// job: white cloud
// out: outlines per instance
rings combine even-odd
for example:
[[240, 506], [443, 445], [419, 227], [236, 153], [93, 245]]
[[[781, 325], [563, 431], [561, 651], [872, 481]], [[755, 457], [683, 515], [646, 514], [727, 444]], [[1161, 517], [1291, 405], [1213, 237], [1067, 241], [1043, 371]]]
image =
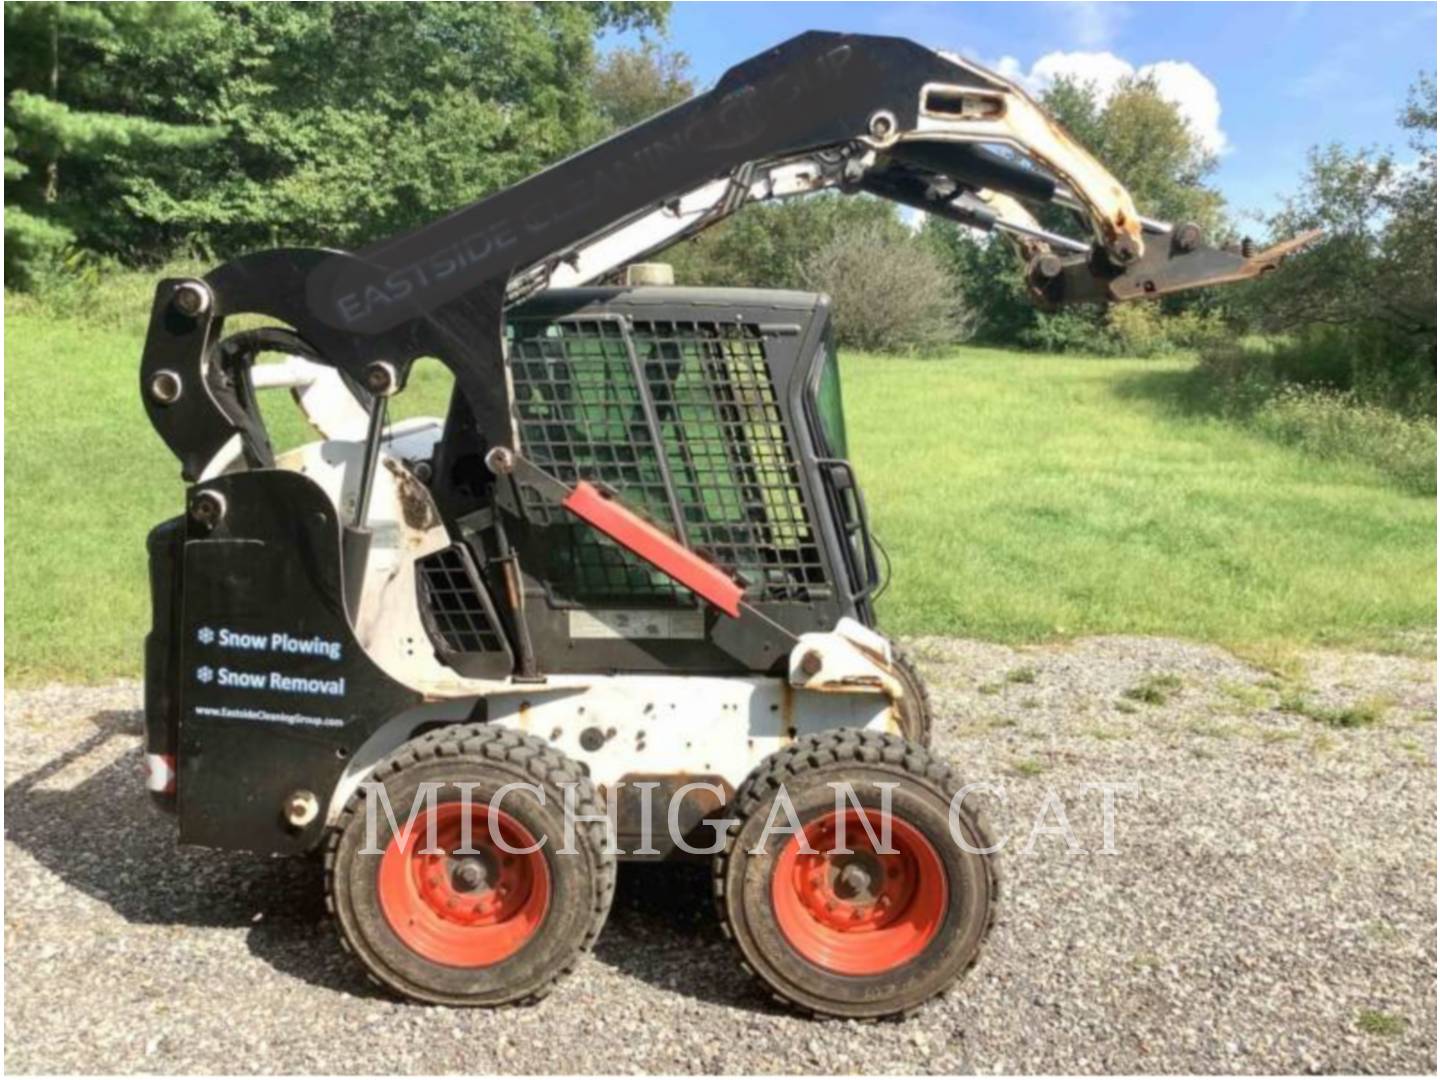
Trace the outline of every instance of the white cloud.
[[1140, 68], [1139, 76], [1153, 78], [1160, 95], [1175, 104], [1207, 150], [1216, 154], [1225, 152], [1228, 148], [1226, 136], [1220, 125], [1221, 108], [1218, 91], [1213, 82], [1191, 63], [1184, 61], [1165, 60]]
[[1130, 12], [1126, 6], [1116, 2], [1091, 2], [1087, 0], [1077, 0], [1060, 5], [1071, 36], [1081, 49], [1096, 49], [1109, 45]]
[[[1006, 79], [1018, 83], [1026, 83], [1026, 73], [1021, 63], [1015, 57], [1007, 55], [1002, 57], [998, 62], [985, 65]], [[977, 61], [984, 63], [976, 56]]]
[[1188, 61], [1166, 60], [1138, 67], [1110, 52], [1056, 52], [1041, 56], [1027, 71], [1015, 57], [1005, 56], [994, 67], [996, 72], [1038, 94], [1061, 77], [1094, 84], [1102, 100], [1108, 99], [1122, 80], [1134, 76], [1153, 79], [1161, 96], [1175, 104], [1207, 151], [1218, 154], [1227, 152], [1231, 147], [1221, 125], [1221, 107], [1217, 88], [1209, 78]]
[[1027, 83], [1041, 90], [1063, 76], [1081, 82], [1093, 82], [1103, 97], [1108, 97], [1118, 82], [1135, 74], [1135, 68], [1128, 62], [1108, 51], [1100, 52], [1052, 52], [1043, 56], [1033, 64], [1026, 77]]

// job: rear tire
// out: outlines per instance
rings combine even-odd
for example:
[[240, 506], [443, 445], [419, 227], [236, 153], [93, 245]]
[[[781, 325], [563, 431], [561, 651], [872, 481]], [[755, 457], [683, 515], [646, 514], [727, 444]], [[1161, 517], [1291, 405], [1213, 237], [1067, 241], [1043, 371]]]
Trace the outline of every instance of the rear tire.
[[[949, 810], [960, 786], [950, 769], [915, 744], [890, 734], [846, 729], [807, 736], [764, 761], [739, 789], [732, 805], [736, 820], [714, 865], [716, 897], [724, 930], [737, 943], [746, 966], [782, 1001], [817, 1015], [869, 1019], [906, 1014], [947, 989], [974, 964], [994, 916], [998, 890], [991, 857], [975, 850], [991, 847], [980, 822], [961, 804], [955, 826], [970, 850], [963, 849], [951, 835]], [[846, 855], [832, 855], [837, 793], [827, 784], [848, 781], [878, 837], [884, 840], [881, 793], [875, 783], [891, 784], [891, 853], [877, 852], [853, 807], [846, 812]], [[782, 809], [768, 838], [763, 836], [782, 787], [815, 854], [805, 854]]]
[[[407, 743], [377, 768], [370, 779], [382, 783], [401, 835], [397, 835], [377, 801], [374, 828], [367, 822], [367, 791], [358, 789], [329, 837], [325, 858], [326, 898], [344, 944], [378, 982], [406, 997], [444, 1005], [485, 1006], [532, 1002], [544, 997], [593, 945], [606, 920], [614, 894], [615, 856], [605, 853], [605, 828], [598, 822], [579, 823], [575, 830], [575, 854], [564, 854], [564, 786], [574, 783], [576, 815], [600, 815], [593, 787], [574, 762], [533, 736], [478, 723], [442, 728]], [[402, 834], [416, 796], [424, 783], [437, 784], [434, 812], [423, 801], [408, 838]], [[511, 789], [491, 818], [490, 800], [506, 784], [535, 785], [543, 794], [543, 802], [523, 786]], [[456, 855], [465, 814], [470, 814], [470, 853]], [[428, 849], [427, 825], [435, 818], [435, 849]], [[538, 842], [536, 852], [520, 853]]]

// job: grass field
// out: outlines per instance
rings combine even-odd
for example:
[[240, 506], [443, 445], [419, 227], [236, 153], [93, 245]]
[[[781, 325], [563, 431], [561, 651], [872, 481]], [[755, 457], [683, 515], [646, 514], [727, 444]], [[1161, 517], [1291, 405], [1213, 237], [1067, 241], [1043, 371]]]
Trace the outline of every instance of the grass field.
[[1435, 499], [1405, 494], [1369, 466], [1318, 461], [1217, 420], [1184, 415], [1172, 407], [1189, 362], [1036, 357], [963, 349], [945, 362], [853, 356], [843, 371], [851, 440], [874, 525], [894, 564], [894, 584], [880, 605], [887, 628], [901, 634], [944, 633], [1015, 642], [1111, 632], [1162, 634], [1243, 646], [1329, 643], [1387, 647], [1406, 629], [1435, 625]]
[[[881, 603], [883, 623], [891, 632], [971, 635], [1014, 643], [1106, 632], [1165, 634], [1251, 647], [1322, 642], [1383, 647], [1435, 620], [1435, 499], [1404, 494], [1367, 467], [1319, 462], [1218, 422], [1181, 416], [1166, 406], [1166, 383], [1184, 377], [1184, 362], [1044, 358], [963, 348], [941, 361], [848, 356], [843, 373], [852, 447], [876, 531], [890, 553], [895, 581]], [[5, 346], [6, 674], [11, 684], [138, 675], [148, 611], [144, 539], [151, 525], [177, 512], [183, 494], [177, 465], [149, 427], [136, 393], [145, 304], [140, 292], [133, 320], [57, 321], [8, 303]], [[444, 383], [421, 378], [405, 396], [403, 413], [443, 411]], [[281, 445], [299, 439], [300, 425], [286, 408], [274, 412]]]

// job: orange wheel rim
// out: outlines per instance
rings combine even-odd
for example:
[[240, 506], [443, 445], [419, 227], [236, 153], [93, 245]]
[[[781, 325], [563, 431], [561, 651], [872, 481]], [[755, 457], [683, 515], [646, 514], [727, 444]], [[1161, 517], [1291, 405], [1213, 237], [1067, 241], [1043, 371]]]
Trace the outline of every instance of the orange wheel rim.
[[[547, 914], [552, 889], [548, 862], [529, 831], [509, 814], [477, 804], [445, 803], [417, 817], [407, 835], [396, 834], [381, 858], [377, 880], [379, 904], [390, 927], [407, 947], [431, 962], [457, 967], [486, 967], [514, 956], [532, 938]], [[464, 846], [465, 815], [470, 819], [469, 847]], [[428, 838], [433, 827], [435, 843], [431, 848]]]
[[771, 897], [777, 924], [786, 941], [806, 960], [823, 969], [845, 975], [873, 975], [895, 970], [918, 957], [936, 937], [948, 907], [948, 888], [943, 864], [933, 844], [915, 827], [891, 814], [889, 851], [879, 851], [865, 830], [865, 821], [878, 838], [884, 840], [884, 816], [877, 811], [848, 810], [844, 815], [846, 855], [836, 851], [840, 815], [833, 812], [813, 820], [803, 831], [812, 854], [804, 851], [799, 836], [791, 836], [777, 859], [771, 883]]

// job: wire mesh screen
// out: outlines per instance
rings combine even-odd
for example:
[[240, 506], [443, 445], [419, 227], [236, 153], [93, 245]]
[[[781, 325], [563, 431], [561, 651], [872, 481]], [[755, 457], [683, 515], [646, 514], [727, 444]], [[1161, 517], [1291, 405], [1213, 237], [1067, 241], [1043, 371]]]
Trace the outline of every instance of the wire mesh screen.
[[769, 600], [806, 599], [810, 587], [824, 584], [826, 580], [758, 327], [744, 323], [636, 321], [631, 334], [653, 405], [688, 542], [718, 565], [740, 573], [758, 596]]
[[[612, 487], [625, 504], [744, 581], [753, 600], [805, 599], [826, 577], [757, 326], [703, 321], [637, 321], [630, 325], [612, 317], [512, 322], [511, 359], [517, 425], [525, 454], [568, 484], [585, 479]], [[574, 593], [579, 599], [687, 597], [688, 592], [591, 529], [572, 520], [565, 532]], [[532, 519], [559, 527], [568, 515], [527, 495]]]
[[[569, 485], [582, 480], [604, 484], [622, 493], [626, 505], [658, 526], [676, 532], [659, 458], [621, 320], [610, 318], [548, 322], [519, 320], [511, 322], [511, 364], [517, 424], [524, 453], [534, 462]], [[637, 598], [677, 601], [689, 591], [558, 507], [545, 503], [531, 489], [520, 489], [530, 519], [546, 526], [551, 568], [563, 567], [565, 580], [552, 583], [580, 600]]]
[[471, 568], [461, 548], [453, 546], [417, 560], [423, 604], [445, 649], [453, 653], [499, 653], [509, 651], [496, 626], [494, 615], [471, 574]]

